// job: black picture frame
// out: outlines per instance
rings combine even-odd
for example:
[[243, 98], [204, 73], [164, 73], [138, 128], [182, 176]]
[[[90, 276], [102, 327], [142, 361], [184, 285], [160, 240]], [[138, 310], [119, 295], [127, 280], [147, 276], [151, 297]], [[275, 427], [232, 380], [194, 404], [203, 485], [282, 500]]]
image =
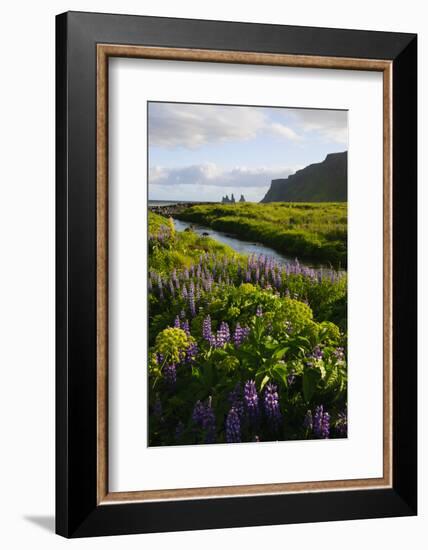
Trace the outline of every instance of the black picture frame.
[[[410, 34], [319, 28], [73, 12], [67, 12], [56, 17], [56, 382], [56, 533], [66, 537], [77, 537], [341, 520], [415, 515], [417, 511], [417, 294], [417, 35]], [[96, 116], [96, 46], [101, 43], [316, 56], [326, 56], [392, 61], [393, 97], [392, 122], [392, 185], [393, 339], [393, 480], [391, 488], [334, 491], [167, 501], [97, 504], [97, 434], [96, 311], [96, 173], [97, 169]]]

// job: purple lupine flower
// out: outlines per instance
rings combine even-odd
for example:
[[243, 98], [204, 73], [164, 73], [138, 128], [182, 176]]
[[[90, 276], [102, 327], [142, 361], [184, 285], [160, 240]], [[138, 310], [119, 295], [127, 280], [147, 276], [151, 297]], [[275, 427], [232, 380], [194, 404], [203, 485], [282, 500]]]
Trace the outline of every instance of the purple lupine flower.
[[321, 346], [317, 346], [313, 349], [312, 356], [313, 358], [317, 360], [319, 360], [323, 358], [323, 352], [320, 347]]
[[185, 284], [184, 283], [182, 289], [181, 294], [183, 299], [187, 301], [188, 296], [188, 292]]
[[195, 405], [193, 410], [192, 417], [193, 422], [198, 425], [201, 425], [202, 423], [205, 411], [205, 405], [199, 400], [198, 400]]
[[171, 279], [169, 282], [169, 289], [172, 296], [175, 296], [175, 290], [174, 285]]
[[343, 360], [344, 358], [344, 348], [342, 347], [338, 347], [334, 350], [333, 354], [337, 360]]
[[316, 346], [313, 350], [311, 354], [309, 356], [307, 362], [306, 360], [306, 365], [309, 367], [313, 367], [314, 365], [313, 361], [321, 360], [323, 357], [324, 353], [319, 346]]
[[163, 289], [162, 280], [160, 276], [158, 276], [158, 283], [159, 295], [162, 300], [164, 296], [163, 293]]
[[259, 305], [257, 306], [256, 315], [258, 317], [262, 317], [263, 315], [263, 310], [261, 306]]
[[171, 387], [175, 385], [177, 377], [176, 369], [176, 365], [173, 363], [164, 366], [163, 371], [163, 375], [166, 382]]
[[229, 392], [228, 398], [229, 404], [230, 402], [231, 407], [236, 407], [238, 402], [240, 402], [241, 398], [242, 390], [240, 382], [238, 382], [235, 386], [233, 390]]
[[213, 443], [215, 439], [215, 417], [214, 412], [212, 406], [212, 400], [211, 395], [205, 404], [200, 401], [196, 403], [193, 411], [192, 418], [193, 422], [204, 430], [205, 434], [205, 443]]
[[276, 428], [281, 416], [279, 405], [279, 396], [277, 390], [277, 386], [272, 383], [268, 383], [265, 390], [263, 403], [264, 407], [264, 411], [268, 419], [272, 421], [274, 429]]
[[236, 409], [232, 407], [229, 412], [226, 419], [226, 424], [225, 428], [226, 436], [226, 443], [239, 443], [241, 440], [241, 436], [240, 432], [241, 428], [239, 415]]
[[294, 384], [296, 377], [295, 375], [291, 373], [287, 377], [287, 382], [288, 386], [290, 386]]
[[191, 281], [189, 291], [188, 298], [190, 311], [193, 318], [196, 314], [195, 299], [195, 290], [193, 281]]
[[210, 274], [208, 274], [206, 279], [207, 283], [207, 291], [211, 291], [214, 283], [214, 279], [212, 275]]
[[186, 351], [186, 355], [185, 360], [187, 363], [191, 363], [195, 358], [197, 355], [199, 351], [198, 346], [196, 342], [192, 342], [189, 346]]
[[230, 332], [228, 324], [226, 322], [222, 321], [220, 325], [218, 332], [217, 330], [216, 345], [218, 347], [222, 347], [226, 344], [230, 342]]
[[211, 342], [212, 336], [211, 320], [210, 315], [207, 315], [203, 321], [202, 330], [202, 334], [205, 341]]
[[174, 328], [181, 328], [181, 324], [180, 321], [179, 316], [176, 316], [174, 322]]
[[324, 439], [328, 439], [330, 432], [330, 416], [328, 412], [324, 412], [323, 405], [321, 405], [316, 408], [313, 418], [313, 430], [316, 437]]
[[239, 381], [235, 386], [233, 390], [229, 393], [228, 398], [231, 408], [234, 408], [237, 412], [240, 418], [242, 418], [244, 414], [244, 408], [242, 398], [242, 389], [241, 384]]
[[[189, 321], [186, 319], [184, 319], [181, 323], [180, 328], [185, 332], [187, 336], [190, 336], [190, 332]], [[178, 317], [177, 318], [178, 320]]]
[[239, 347], [249, 335], [250, 329], [247, 327], [241, 327], [239, 323], [237, 323], [234, 333], [233, 339], [235, 346]]
[[255, 383], [253, 380], [248, 380], [244, 386], [244, 401], [246, 409], [251, 420], [255, 420], [258, 416], [259, 412], [259, 399]]
[[345, 411], [339, 412], [337, 418], [336, 425], [336, 429], [339, 435], [346, 437], [347, 435], [347, 414], [346, 409]]
[[303, 422], [303, 427], [310, 432], [312, 432], [313, 426], [313, 419], [312, 415], [311, 410], [308, 410], [305, 415]]

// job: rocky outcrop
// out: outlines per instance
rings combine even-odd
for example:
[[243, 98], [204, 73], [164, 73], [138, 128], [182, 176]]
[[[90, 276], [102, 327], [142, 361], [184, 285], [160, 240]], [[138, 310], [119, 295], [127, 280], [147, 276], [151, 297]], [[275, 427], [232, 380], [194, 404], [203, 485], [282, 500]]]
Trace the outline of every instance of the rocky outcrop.
[[222, 197], [222, 204], [235, 204], [236, 201], [235, 200], [233, 192], [230, 199], [228, 195], [227, 195], [224, 197]]

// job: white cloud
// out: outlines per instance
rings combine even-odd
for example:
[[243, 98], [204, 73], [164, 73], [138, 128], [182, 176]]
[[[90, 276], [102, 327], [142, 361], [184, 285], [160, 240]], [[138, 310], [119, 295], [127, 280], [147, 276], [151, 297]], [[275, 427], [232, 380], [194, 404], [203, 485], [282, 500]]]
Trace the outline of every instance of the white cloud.
[[269, 128], [272, 133], [288, 139], [294, 141], [299, 141], [303, 138], [302, 137], [296, 133], [293, 129], [280, 123], [272, 123]]
[[287, 177], [299, 167], [269, 168], [263, 167], [251, 168], [240, 166], [229, 169], [224, 169], [211, 163], [197, 165], [175, 168], [167, 168], [156, 166], [151, 168], [149, 176], [149, 183], [150, 187], [170, 187], [179, 185], [186, 186], [203, 186], [229, 188], [231, 189], [260, 188], [267, 189], [270, 185], [272, 179]]
[[214, 143], [230, 141], [243, 141], [256, 138], [261, 133], [272, 134], [286, 139], [295, 141], [301, 139], [295, 131], [283, 124], [271, 121], [268, 116], [269, 109], [251, 107], [190, 104], [156, 103], [149, 103], [149, 137], [151, 145], [168, 148], [181, 146], [187, 148], [194, 149], [210, 143]]
[[348, 141], [348, 111], [313, 109], [294, 109], [292, 113], [301, 132], [307, 133], [314, 132], [326, 140], [347, 145]]

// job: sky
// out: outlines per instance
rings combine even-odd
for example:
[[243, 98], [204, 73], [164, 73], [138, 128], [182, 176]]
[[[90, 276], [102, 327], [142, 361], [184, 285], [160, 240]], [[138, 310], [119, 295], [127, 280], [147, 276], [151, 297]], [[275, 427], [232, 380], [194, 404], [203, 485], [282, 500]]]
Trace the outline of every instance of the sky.
[[222, 197], [233, 193], [237, 200], [242, 193], [247, 201], [259, 202], [268, 190], [272, 179], [283, 178], [310, 164], [323, 161], [327, 154], [347, 150], [347, 111], [239, 106], [149, 102], [148, 107], [149, 183], [149, 200], [221, 201]]

